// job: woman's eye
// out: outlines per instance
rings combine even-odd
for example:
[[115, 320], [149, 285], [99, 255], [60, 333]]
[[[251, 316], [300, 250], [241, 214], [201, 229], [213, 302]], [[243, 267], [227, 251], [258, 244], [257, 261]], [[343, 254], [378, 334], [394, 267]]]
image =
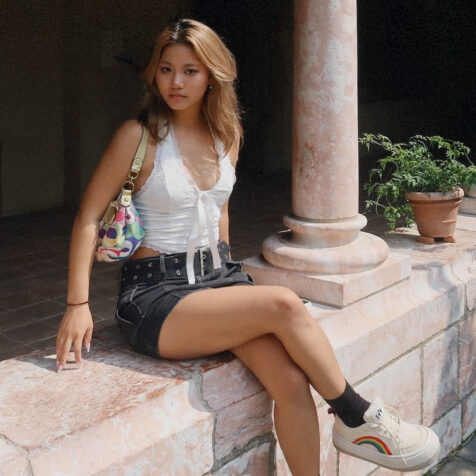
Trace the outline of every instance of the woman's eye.
[[[187, 75], [191, 75], [197, 73], [198, 71], [194, 69], [188, 68], [190, 69], [186, 69], [185, 72]], [[161, 66], [160, 71], [163, 73], [167, 73], [171, 71], [169, 67], [164, 67], [166, 66], [162, 67]]]

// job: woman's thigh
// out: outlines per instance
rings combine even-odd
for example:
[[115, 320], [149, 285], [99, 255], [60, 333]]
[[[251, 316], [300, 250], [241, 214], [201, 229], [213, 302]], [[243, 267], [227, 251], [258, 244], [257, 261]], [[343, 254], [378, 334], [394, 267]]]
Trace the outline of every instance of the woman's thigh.
[[302, 404], [303, 401], [309, 402], [310, 392], [309, 383], [306, 375], [293, 361], [279, 340], [274, 335], [268, 334], [256, 338], [241, 345], [230, 349], [233, 354], [247, 367], [248, 367], [263, 385], [274, 400], [279, 403], [283, 403]]
[[279, 325], [280, 314], [288, 312], [294, 307], [297, 313], [305, 313], [305, 309], [296, 295], [286, 288], [275, 286], [235, 286], [213, 289], [208, 289], [194, 292], [184, 297], [178, 302], [164, 321], [159, 336], [158, 349], [161, 357], [177, 359], [194, 358], [231, 349], [262, 335], [270, 333]]

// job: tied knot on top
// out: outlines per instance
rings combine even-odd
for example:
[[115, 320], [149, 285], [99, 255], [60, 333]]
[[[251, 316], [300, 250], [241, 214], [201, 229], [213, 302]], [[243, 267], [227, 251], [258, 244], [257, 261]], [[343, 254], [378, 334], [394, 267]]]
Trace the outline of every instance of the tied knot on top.
[[193, 263], [194, 254], [199, 236], [202, 231], [206, 229], [212, 255], [214, 269], [219, 269], [221, 266], [221, 260], [216, 241], [214, 237], [213, 222], [213, 210], [217, 205], [212, 195], [206, 191], [200, 191], [199, 189], [197, 196], [197, 218], [190, 234], [188, 242], [186, 261], [187, 274], [189, 284], [195, 284], [195, 275]]

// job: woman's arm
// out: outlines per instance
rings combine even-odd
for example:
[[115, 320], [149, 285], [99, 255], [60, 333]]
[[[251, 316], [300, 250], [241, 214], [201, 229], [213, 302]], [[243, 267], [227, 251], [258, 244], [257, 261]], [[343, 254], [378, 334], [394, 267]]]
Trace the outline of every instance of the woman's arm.
[[[219, 239], [225, 241], [229, 244], [229, 220], [228, 205], [229, 201], [227, 200], [221, 209], [221, 214], [219, 222]], [[238, 158], [238, 148], [236, 147], [229, 152], [230, 160], [233, 167], [236, 167], [236, 163]], [[230, 259], [231, 257], [231, 251], [230, 253]]]
[[[136, 121], [131, 120], [124, 123], [116, 132], [103, 155], [90, 180], [86, 189], [73, 225], [70, 244], [68, 278], [67, 303], [76, 304], [88, 301], [90, 274], [97, 242], [98, 224], [110, 201], [116, 197], [121, 187], [122, 183], [126, 180], [128, 171], [142, 134], [142, 126]], [[93, 325], [91, 313], [88, 304], [68, 306], [61, 322], [56, 340], [57, 354], [57, 364], [59, 371], [64, 365], [72, 345], [73, 345], [76, 363], [81, 363], [81, 346], [84, 345], [88, 350], [92, 334]]]
[[228, 204], [228, 200], [227, 200], [221, 209], [221, 214], [219, 222], [219, 239], [225, 241], [229, 244], [229, 225]]

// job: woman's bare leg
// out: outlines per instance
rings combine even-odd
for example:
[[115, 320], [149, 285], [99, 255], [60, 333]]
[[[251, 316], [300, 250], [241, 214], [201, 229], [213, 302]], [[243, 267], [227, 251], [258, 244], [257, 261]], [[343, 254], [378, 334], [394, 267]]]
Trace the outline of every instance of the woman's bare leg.
[[230, 349], [254, 374], [264, 386], [274, 401], [274, 421], [278, 440], [289, 467], [294, 476], [317, 476], [319, 472], [319, 429], [316, 409], [311, 394], [308, 380], [302, 370], [293, 362], [280, 342], [273, 335], [269, 334], [254, 339], [239, 346]]
[[326, 399], [334, 399], [341, 395], [345, 387], [345, 381], [329, 342], [316, 320], [311, 317], [297, 295], [288, 289], [280, 286], [235, 286], [198, 291], [183, 298], [174, 308], [163, 324], [159, 339], [158, 347], [160, 355], [165, 358], [193, 358], [234, 348], [263, 335], [272, 334], [280, 341], [291, 358], [305, 373], [316, 390]]

